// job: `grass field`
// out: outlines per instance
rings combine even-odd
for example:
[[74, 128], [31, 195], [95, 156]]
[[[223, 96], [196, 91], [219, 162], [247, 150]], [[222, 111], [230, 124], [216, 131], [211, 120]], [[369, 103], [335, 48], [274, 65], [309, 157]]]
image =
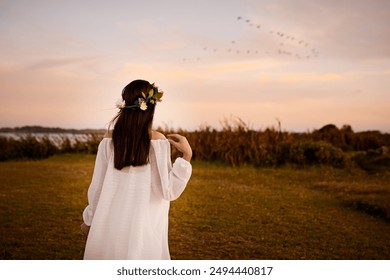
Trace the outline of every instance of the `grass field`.
[[[286, 167], [277, 169], [255, 168], [248, 166], [234, 168], [212, 163], [194, 162], [193, 175], [185, 192], [177, 201], [172, 202], [170, 216], [170, 246], [172, 259], [390, 259], [390, 173], [367, 174], [359, 170], [336, 169], [328, 167], [316, 167], [301, 169]], [[58, 155], [41, 161], [18, 161], [0, 162], [0, 259], [82, 259], [85, 239], [79, 233], [82, 211], [86, 204], [86, 193], [91, 178], [95, 157], [91, 155], [73, 155]]]

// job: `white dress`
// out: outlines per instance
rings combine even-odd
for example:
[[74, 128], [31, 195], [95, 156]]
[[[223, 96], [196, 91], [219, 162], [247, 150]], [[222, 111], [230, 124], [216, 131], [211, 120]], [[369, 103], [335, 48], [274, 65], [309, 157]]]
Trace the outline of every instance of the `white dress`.
[[191, 175], [192, 167], [190, 162], [178, 157], [172, 167], [170, 155], [170, 143], [166, 140], [151, 140], [151, 145], [148, 164], [140, 167], [126, 167], [119, 171], [113, 166], [113, 148], [112, 139], [104, 138], [99, 145], [93, 176], [88, 192], [88, 204], [83, 213], [83, 220], [86, 225], [91, 225], [84, 254], [84, 259], [139, 259], [170, 259], [168, 244], [168, 215], [170, 203], [181, 195]]

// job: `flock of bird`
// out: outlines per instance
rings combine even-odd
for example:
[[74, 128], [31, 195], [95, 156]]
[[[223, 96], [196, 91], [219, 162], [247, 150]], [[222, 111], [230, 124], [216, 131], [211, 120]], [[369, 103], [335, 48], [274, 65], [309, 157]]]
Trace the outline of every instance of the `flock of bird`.
[[295, 36], [282, 31], [278, 31], [262, 26], [262, 24], [256, 23], [250, 19], [239, 16], [236, 19], [238, 23], [244, 24], [248, 27], [253, 28], [257, 35], [258, 39], [267, 40], [264, 44], [259, 45], [259, 47], [254, 49], [245, 49], [243, 45], [236, 40], [231, 40], [228, 47], [225, 46], [222, 48], [203, 46], [203, 54], [198, 56], [194, 59], [183, 58], [182, 62], [193, 61], [201, 61], [203, 56], [223, 52], [233, 55], [233, 54], [238, 55], [242, 54], [251, 55], [273, 55], [286, 56], [300, 60], [303, 59], [311, 59], [319, 57], [319, 51], [308, 42]]

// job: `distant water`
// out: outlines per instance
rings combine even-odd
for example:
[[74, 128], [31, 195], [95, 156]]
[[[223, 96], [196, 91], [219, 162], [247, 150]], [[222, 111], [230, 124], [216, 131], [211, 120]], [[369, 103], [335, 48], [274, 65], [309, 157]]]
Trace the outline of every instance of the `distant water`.
[[69, 140], [71, 145], [77, 144], [75, 143], [78, 142], [86, 142], [92, 138], [91, 134], [84, 134], [62, 133], [16, 133], [12, 132], [10, 133], [0, 132], [0, 137], [1, 137], [11, 138], [17, 140], [31, 136], [35, 138], [39, 141], [45, 138], [49, 139], [51, 143], [53, 143], [55, 146], [60, 147], [64, 142], [65, 141]]

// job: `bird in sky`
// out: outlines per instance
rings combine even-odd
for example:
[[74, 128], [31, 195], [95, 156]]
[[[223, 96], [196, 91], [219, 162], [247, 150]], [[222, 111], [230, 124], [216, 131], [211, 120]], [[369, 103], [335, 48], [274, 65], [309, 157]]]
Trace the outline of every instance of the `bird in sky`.
[[[319, 51], [315, 48], [310, 48], [310, 51], [306, 50], [312, 44], [310, 44], [301, 38], [298, 39], [294, 34], [288, 34], [282, 30], [276, 31], [266, 25], [257, 22], [249, 18], [245, 18], [242, 16], [237, 16], [236, 20], [245, 24], [249, 27], [255, 27], [256, 33], [257, 39], [265, 40], [261, 46], [266, 46], [259, 53], [259, 48], [248, 49], [245, 43], [235, 39], [230, 41], [233, 47], [211, 46], [207, 46], [203, 47], [204, 54], [212, 54], [218, 55], [218, 53], [233, 53], [238, 54], [245, 53], [249, 55], [259, 55], [260, 53], [268, 55], [274, 54], [290, 56], [299, 60], [303, 58], [309, 59], [319, 57]], [[202, 58], [198, 56], [191, 61], [200, 61]], [[182, 58], [183, 62], [189, 61], [192, 59]], [[272, 45], [273, 43], [276, 49], [272, 50]], [[265, 33], [260, 30], [266, 31]], [[224, 52], [220, 50], [225, 50]]]

